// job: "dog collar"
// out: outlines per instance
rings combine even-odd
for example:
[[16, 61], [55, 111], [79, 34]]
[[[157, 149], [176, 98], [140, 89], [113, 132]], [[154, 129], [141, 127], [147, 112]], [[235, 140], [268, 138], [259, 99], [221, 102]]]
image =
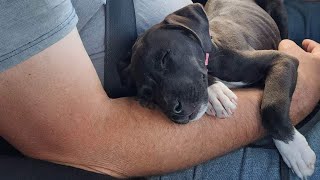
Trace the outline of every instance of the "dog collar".
[[205, 64], [205, 66], [208, 66], [209, 57], [209, 53], [206, 53]]

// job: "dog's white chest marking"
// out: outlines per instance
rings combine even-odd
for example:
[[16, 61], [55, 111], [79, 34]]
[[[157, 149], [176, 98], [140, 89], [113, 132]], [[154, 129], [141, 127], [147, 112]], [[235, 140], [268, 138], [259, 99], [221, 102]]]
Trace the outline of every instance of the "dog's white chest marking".
[[219, 117], [220, 118], [226, 118], [232, 116], [237, 107], [237, 97], [226, 85], [219, 81], [217, 81], [217, 82], [208, 87], [208, 103], [207, 114]]
[[294, 136], [293, 140], [286, 143], [282, 141], [276, 140], [274, 138], [274, 142], [280, 153], [283, 159], [288, 166], [290, 168], [294, 171], [297, 176], [302, 179], [306, 179], [307, 177], [312, 175], [314, 171], [314, 167], [316, 159], [316, 156], [314, 152], [310, 147], [304, 136], [301, 134], [295, 129], [294, 130]]
[[222, 81], [222, 83], [223, 83], [229, 88], [238, 88], [243, 87], [249, 85], [247, 83], [241, 82], [230, 82]]
[[218, 81], [222, 82], [224, 84], [229, 88], [238, 88], [243, 87], [248, 85], [250, 85], [246, 83], [239, 81], [241, 82], [228, 82], [215, 77], [215, 80]]

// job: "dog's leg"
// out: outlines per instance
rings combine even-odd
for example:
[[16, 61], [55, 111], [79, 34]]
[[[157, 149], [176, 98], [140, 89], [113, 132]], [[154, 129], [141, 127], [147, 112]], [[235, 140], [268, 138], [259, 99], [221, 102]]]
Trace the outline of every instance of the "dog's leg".
[[309, 176], [313, 173], [315, 160], [316, 158], [315, 154], [309, 146], [305, 138], [295, 129], [290, 120], [289, 113], [291, 99], [296, 85], [298, 62], [295, 58], [279, 52], [271, 50], [236, 52], [228, 50], [222, 50], [223, 56], [217, 57], [208, 66], [209, 73], [221, 79], [234, 82], [241, 81], [249, 83], [253, 83], [259, 81], [264, 81], [265, 83], [264, 93], [261, 107], [262, 121], [263, 125], [272, 137], [284, 160], [291, 169], [301, 178]]
[[256, 3], [262, 8], [273, 18], [277, 25], [279, 29], [280, 33], [282, 39], [287, 39], [288, 37], [288, 23], [287, 12], [283, 3], [283, 0], [256, 0]]
[[261, 107], [262, 118], [264, 127], [267, 129], [272, 136], [275, 144], [287, 165], [294, 170], [294, 171], [301, 179], [309, 176], [313, 174], [315, 161], [316, 157], [315, 154], [309, 146], [305, 138], [292, 126], [289, 116], [289, 111], [292, 95], [295, 88], [297, 76], [297, 70], [298, 64], [289, 57], [284, 55], [280, 55], [275, 60], [268, 71], [265, 81], [265, 85], [264, 94]]

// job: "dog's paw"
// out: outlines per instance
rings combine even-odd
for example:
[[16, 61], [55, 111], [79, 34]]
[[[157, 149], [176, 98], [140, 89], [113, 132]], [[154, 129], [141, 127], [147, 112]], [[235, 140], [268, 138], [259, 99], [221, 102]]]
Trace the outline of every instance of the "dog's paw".
[[219, 81], [208, 87], [208, 96], [209, 94], [208, 103], [208, 108], [206, 113], [213, 116], [217, 116], [219, 118], [227, 118], [231, 116], [233, 114], [237, 107], [237, 97], [226, 85]]
[[295, 132], [293, 140], [286, 143], [282, 141], [274, 139], [274, 142], [280, 153], [284, 161], [300, 179], [306, 179], [313, 174], [314, 170], [314, 166], [316, 161], [316, 156], [314, 152], [310, 147], [304, 136], [301, 134], [295, 129], [294, 133]]

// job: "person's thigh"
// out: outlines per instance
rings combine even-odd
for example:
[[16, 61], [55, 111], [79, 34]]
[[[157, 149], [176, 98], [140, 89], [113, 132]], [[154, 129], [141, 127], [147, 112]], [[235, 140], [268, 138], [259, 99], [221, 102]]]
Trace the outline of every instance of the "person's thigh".
[[320, 1], [314, 1], [294, 0], [285, 0], [285, 3], [288, 14], [288, 21], [289, 39], [291, 39], [297, 43], [298, 45], [302, 45], [301, 44], [304, 39], [312, 39], [318, 42], [320, 41], [320, 20], [319, 22], [318, 18], [320, 15], [320, 10], [319, 12], [320, 5]]
[[236, 151], [221, 157], [199, 165], [186, 170], [165, 175], [152, 177], [150, 179], [154, 180], [163, 179], [167, 180], [182, 179], [212, 180], [231, 179], [229, 180], [238, 179], [245, 179], [276, 180], [280, 179], [279, 168], [279, 155], [276, 150], [272, 149], [245, 148], [243, 148]]
[[[158, 179], [166, 180], [185, 179], [212, 180], [231, 179], [229, 180], [238, 179], [249, 180], [253, 179], [266, 180], [277, 180], [281, 179], [280, 174], [280, 156], [277, 150], [273, 149], [253, 148], [247, 147], [228, 154], [219, 158], [210, 161], [191, 168], [186, 170], [168, 174], [161, 176], [156, 176], [148, 178], [154, 180], [160, 180]], [[311, 147], [315, 152], [317, 156], [320, 156], [320, 121], [305, 135]], [[317, 160], [315, 167], [315, 171], [312, 177], [308, 178], [311, 180], [320, 180], [320, 162]], [[300, 179], [290, 171], [290, 179], [295, 180]], [[317, 118], [320, 120], [320, 116], [314, 118]]]

